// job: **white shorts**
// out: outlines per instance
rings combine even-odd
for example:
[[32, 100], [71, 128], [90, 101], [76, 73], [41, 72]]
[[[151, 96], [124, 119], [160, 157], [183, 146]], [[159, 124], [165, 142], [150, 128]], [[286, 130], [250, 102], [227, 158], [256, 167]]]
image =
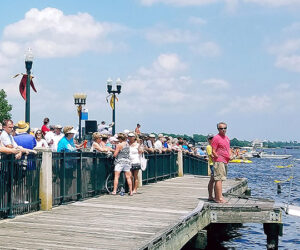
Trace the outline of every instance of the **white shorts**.
[[114, 171], [123, 172], [121, 171], [127, 172], [131, 170], [131, 165], [127, 164], [118, 164], [116, 165], [115, 166]]

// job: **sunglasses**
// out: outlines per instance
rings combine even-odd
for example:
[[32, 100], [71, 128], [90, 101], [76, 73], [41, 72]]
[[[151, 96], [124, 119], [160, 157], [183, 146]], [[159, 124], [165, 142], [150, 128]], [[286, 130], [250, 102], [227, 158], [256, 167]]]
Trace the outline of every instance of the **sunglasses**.
[[228, 128], [226, 127], [222, 128], [217, 128], [220, 130], [226, 130]]

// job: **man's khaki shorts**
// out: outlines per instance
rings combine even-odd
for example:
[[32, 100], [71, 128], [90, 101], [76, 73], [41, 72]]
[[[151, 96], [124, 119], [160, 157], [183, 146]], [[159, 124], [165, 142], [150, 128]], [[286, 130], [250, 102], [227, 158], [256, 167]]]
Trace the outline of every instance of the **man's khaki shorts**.
[[222, 162], [215, 162], [214, 165], [214, 180], [217, 181], [224, 181], [226, 180], [227, 172], [227, 164], [226, 164]]

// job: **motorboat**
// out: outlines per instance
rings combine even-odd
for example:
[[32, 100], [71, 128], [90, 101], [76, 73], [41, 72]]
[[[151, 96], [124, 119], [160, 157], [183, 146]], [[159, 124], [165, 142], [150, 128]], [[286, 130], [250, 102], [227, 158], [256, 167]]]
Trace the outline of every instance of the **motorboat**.
[[258, 157], [261, 158], [276, 159], [287, 159], [291, 157], [293, 156], [291, 155], [286, 155], [288, 154], [280, 155], [274, 153], [270, 154], [269, 154], [265, 152], [260, 152], [259, 154], [258, 152]]
[[258, 153], [254, 147], [241, 147], [240, 149], [240, 153], [242, 158], [248, 158], [259, 157], [257, 156], [259, 152]]

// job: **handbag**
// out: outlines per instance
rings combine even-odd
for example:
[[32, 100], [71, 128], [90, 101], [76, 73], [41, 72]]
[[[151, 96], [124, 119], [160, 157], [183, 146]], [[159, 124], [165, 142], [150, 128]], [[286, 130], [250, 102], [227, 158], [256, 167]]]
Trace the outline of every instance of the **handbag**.
[[145, 158], [144, 154], [140, 155], [140, 158], [141, 170], [144, 171], [146, 170], [147, 166], [148, 159]]

